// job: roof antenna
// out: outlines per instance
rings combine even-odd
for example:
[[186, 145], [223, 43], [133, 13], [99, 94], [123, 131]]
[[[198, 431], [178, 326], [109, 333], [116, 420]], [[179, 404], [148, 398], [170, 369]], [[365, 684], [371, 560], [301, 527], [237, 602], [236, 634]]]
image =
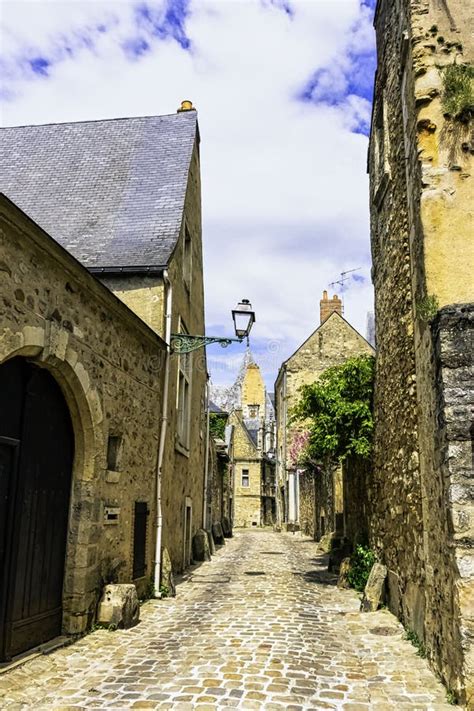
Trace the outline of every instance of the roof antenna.
[[340, 279], [336, 280], [329, 284], [330, 287], [334, 287], [339, 284], [341, 290], [342, 312], [344, 312], [344, 293], [346, 289], [345, 284], [352, 278], [347, 275], [353, 272], [359, 271], [363, 268], [355, 268], [348, 270], [340, 272]]

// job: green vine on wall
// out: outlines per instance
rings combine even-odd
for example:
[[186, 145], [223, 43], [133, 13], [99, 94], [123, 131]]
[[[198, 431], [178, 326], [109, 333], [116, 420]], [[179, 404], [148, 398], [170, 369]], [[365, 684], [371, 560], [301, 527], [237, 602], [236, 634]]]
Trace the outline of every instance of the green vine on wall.
[[341, 461], [353, 453], [367, 459], [371, 455], [374, 423], [373, 418], [374, 358], [370, 356], [359, 356], [348, 359], [345, 363], [328, 368], [314, 384], [301, 386], [299, 403], [292, 409], [291, 422], [302, 422], [308, 434], [308, 439], [305, 449], [305, 459], [316, 462]]

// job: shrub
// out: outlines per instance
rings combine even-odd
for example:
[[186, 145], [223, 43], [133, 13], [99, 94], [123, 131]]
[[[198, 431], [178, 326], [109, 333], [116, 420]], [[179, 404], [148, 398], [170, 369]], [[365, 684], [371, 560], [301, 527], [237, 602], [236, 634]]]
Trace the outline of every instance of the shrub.
[[369, 548], [359, 544], [356, 547], [351, 557], [350, 569], [348, 575], [349, 584], [359, 592], [363, 592], [365, 587], [372, 567], [376, 560], [375, 553]]
[[446, 67], [443, 73], [443, 92], [442, 101], [445, 112], [455, 118], [464, 119], [469, 119], [474, 113], [474, 66], [453, 64]]

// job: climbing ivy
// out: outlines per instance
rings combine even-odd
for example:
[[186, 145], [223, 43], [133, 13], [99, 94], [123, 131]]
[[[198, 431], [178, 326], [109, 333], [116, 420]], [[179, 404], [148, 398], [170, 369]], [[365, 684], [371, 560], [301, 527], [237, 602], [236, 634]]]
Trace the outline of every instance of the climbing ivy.
[[291, 414], [291, 422], [303, 423], [309, 434], [305, 454], [308, 460], [319, 462], [340, 461], [353, 453], [367, 459], [372, 451], [373, 417], [374, 358], [370, 356], [357, 356], [349, 359], [341, 365], [329, 367], [315, 383], [300, 387], [300, 399]]
[[219, 414], [214, 413], [210, 413], [209, 426], [209, 431], [211, 436], [215, 439], [219, 439], [224, 440], [225, 438], [226, 417]]

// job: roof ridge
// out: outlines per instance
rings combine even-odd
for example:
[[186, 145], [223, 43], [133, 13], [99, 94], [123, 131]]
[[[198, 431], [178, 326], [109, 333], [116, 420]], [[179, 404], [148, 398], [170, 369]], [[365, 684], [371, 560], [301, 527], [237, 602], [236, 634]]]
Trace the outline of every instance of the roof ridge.
[[14, 129], [34, 127], [59, 126], [97, 123], [116, 122], [142, 119], [179, 117], [192, 113], [197, 120], [197, 110], [187, 111], [166, 114], [153, 114], [133, 116], [112, 117], [108, 118], [87, 119], [71, 121], [54, 121], [45, 123], [31, 124], [23, 124], [7, 126], [0, 126], [0, 130], [10, 129]]

